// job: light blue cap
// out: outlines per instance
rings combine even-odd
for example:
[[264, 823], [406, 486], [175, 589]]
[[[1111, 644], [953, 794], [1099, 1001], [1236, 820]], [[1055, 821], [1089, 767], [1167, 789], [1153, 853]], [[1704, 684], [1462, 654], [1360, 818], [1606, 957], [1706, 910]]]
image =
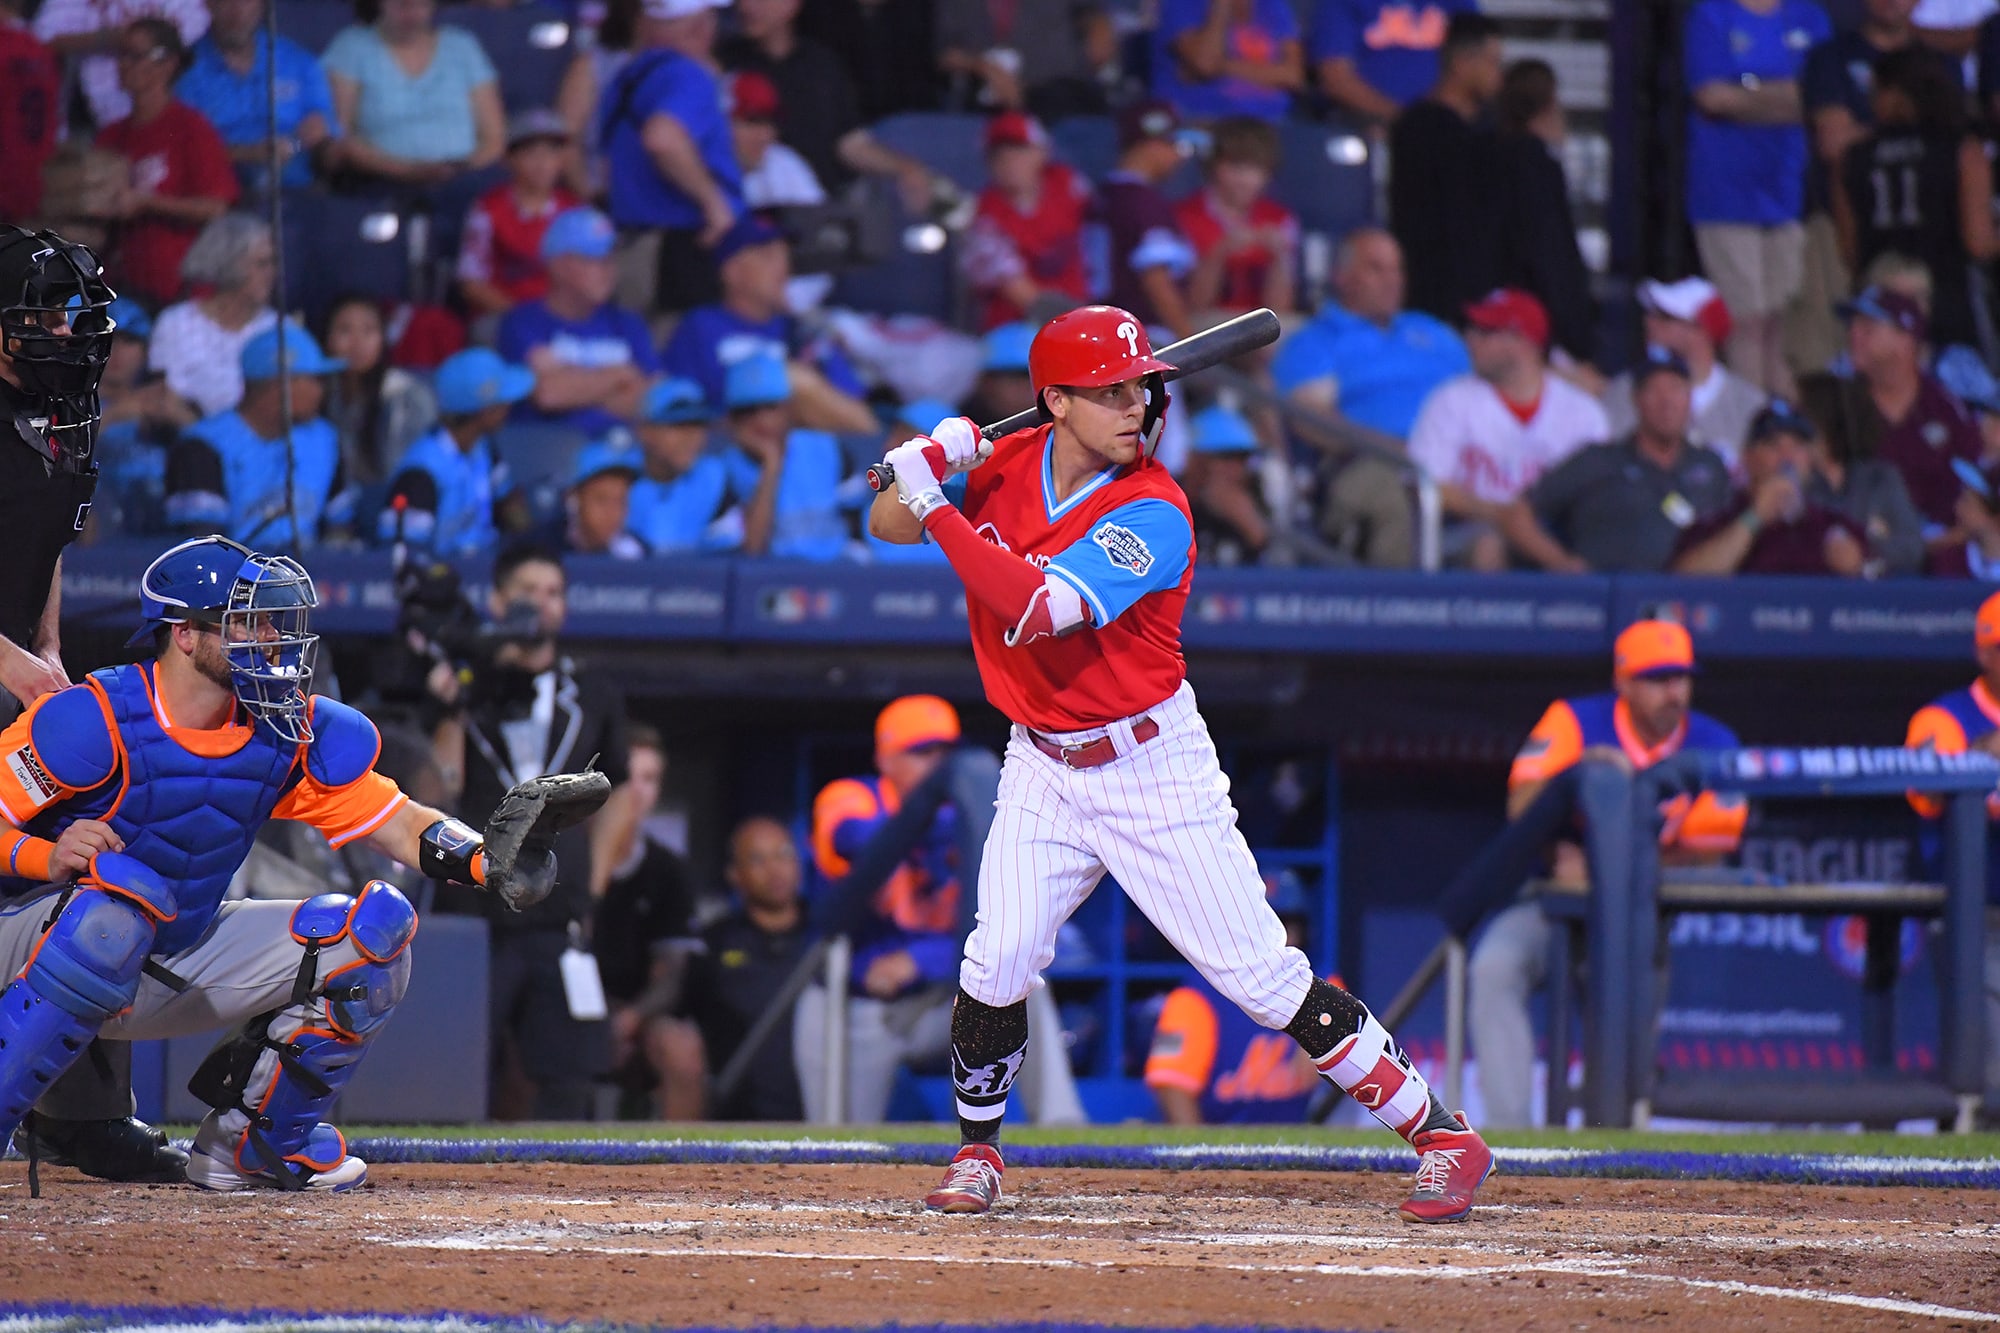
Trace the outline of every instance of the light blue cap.
[[1027, 373], [1029, 369], [1030, 351], [1036, 331], [1027, 323], [1017, 322], [998, 326], [986, 333], [983, 342], [983, 369], [989, 372], [1012, 373]]
[[939, 423], [960, 415], [957, 409], [943, 400], [931, 399], [915, 399], [904, 404], [895, 412], [895, 420], [913, 426], [927, 433], [935, 429]]
[[727, 408], [733, 411], [788, 401], [791, 396], [788, 370], [784, 361], [770, 354], [753, 354], [737, 361], [728, 367], [725, 379], [724, 401]]
[[656, 383], [649, 392], [642, 406], [641, 420], [650, 424], [706, 423], [713, 416], [701, 387], [693, 381], [683, 378], [669, 378]]
[[1192, 446], [1195, 451], [1206, 453], [1237, 453], [1254, 451], [1259, 443], [1251, 422], [1231, 408], [1215, 405], [1196, 413], [1192, 423], [1193, 438]]
[[622, 428], [585, 446], [577, 454], [571, 485], [579, 486], [599, 476], [612, 473], [623, 473], [635, 479], [643, 472], [643, 460], [629, 433]]
[[434, 386], [440, 411], [449, 414], [471, 414], [497, 405], [518, 403], [530, 396], [535, 386], [535, 374], [526, 367], [508, 362], [491, 349], [474, 347], [456, 353], [441, 364], [436, 372]]
[[346, 364], [342, 359], [327, 357], [309, 332], [294, 323], [288, 322], [280, 326], [274, 326], [254, 336], [244, 345], [240, 359], [242, 375], [246, 383], [276, 378], [279, 373], [279, 339], [282, 328], [287, 365], [286, 373], [295, 376], [321, 375], [344, 369]]
[[580, 205], [564, 211], [553, 219], [544, 233], [540, 246], [540, 256], [545, 261], [571, 254], [597, 259], [607, 258], [611, 253], [616, 239], [616, 231], [610, 219], [597, 209]]

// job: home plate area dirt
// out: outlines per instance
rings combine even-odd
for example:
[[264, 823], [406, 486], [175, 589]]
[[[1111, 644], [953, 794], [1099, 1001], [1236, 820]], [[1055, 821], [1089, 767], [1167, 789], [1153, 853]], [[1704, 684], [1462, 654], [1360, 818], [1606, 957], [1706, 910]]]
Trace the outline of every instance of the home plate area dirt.
[[1800, 1330], [1971, 1327], [2000, 1325], [2000, 1191], [1494, 1177], [1470, 1223], [1435, 1228], [1405, 1225], [1393, 1211], [1407, 1182], [1385, 1174], [1270, 1171], [1013, 1170], [1004, 1205], [986, 1218], [927, 1217], [916, 1202], [938, 1172], [910, 1166], [377, 1165], [368, 1187], [343, 1196], [205, 1195], [187, 1188], [115, 1186], [48, 1169], [41, 1200], [29, 1199], [23, 1165], [0, 1165], [0, 1312], [66, 1304], [409, 1314], [447, 1312], [645, 1326], [1054, 1325], [1536, 1330], [1604, 1323]]

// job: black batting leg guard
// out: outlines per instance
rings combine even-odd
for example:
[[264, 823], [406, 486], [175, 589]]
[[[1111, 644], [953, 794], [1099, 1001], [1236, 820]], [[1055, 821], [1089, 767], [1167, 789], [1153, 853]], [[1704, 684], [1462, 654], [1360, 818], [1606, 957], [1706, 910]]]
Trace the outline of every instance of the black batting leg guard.
[[972, 998], [961, 989], [955, 1001], [952, 1020], [951, 1067], [963, 1143], [997, 1144], [1009, 1089], [1023, 1066], [1028, 1035], [1026, 999], [1001, 1007], [989, 1006]]

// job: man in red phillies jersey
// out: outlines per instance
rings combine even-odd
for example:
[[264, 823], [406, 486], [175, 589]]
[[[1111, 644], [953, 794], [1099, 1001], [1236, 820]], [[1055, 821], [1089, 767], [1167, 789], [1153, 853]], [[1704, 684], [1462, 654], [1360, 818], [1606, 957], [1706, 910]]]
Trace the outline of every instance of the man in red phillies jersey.
[[1026, 996], [1052, 958], [1057, 930], [1107, 872], [1216, 989], [1264, 1026], [1291, 1034], [1320, 1070], [1420, 1152], [1415, 1189], [1400, 1211], [1411, 1222], [1463, 1220], [1493, 1160], [1481, 1138], [1436, 1100], [1425, 1080], [1358, 999], [1316, 976], [1307, 957], [1287, 943], [1227, 797], [1227, 783], [1186, 679], [1179, 632], [1195, 559], [1188, 500], [1151, 454], [1169, 402], [1163, 375], [1173, 367], [1153, 357], [1143, 324], [1119, 307], [1089, 306], [1059, 317], [1037, 333], [1028, 357], [1041, 423], [988, 445], [968, 419], [954, 418], [888, 452], [896, 483], [875, 500], [870, 531], [887, 542], [935, 541], [966, 585], [972, 645], [989, 700], [1014, 722], [978, 884], [979, 922], [967, 942], [952, 1023], [952, 1069], [963, 1144], [926, 1208], [957, 1213], [986, 1212], [1000, 1193], [999, 1131], [1008, 1091], [1027, 1054]]

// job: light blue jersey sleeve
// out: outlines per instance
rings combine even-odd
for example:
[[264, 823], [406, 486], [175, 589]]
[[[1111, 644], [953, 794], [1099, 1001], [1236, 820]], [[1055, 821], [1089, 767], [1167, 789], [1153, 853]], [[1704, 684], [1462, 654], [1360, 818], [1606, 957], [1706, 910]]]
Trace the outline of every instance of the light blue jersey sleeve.
[[1047, 571], [1075, 588], [1090, 610], [1095, 626], [1106, 626], [1148, 593], [1174, 588], [1186, 571], [1193, 537], [1189, 520], [1176, 506], [1162, 499], [1141, 499], [1121, 505], [1099, 520], [1087, 535], [1054, 557]]

